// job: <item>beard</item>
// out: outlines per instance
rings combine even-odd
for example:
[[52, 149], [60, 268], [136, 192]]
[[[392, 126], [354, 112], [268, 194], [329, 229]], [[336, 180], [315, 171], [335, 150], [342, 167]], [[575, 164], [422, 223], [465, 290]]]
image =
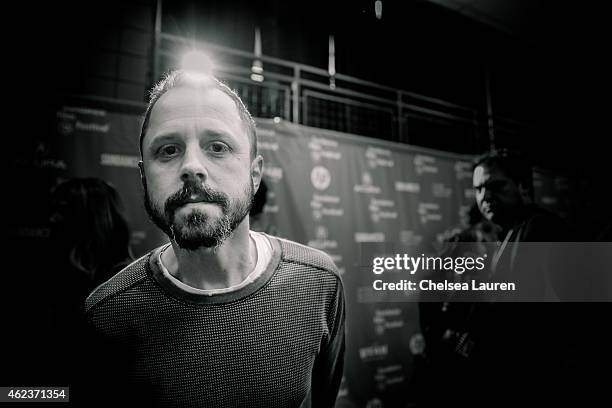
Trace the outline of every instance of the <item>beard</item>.
[[[245, 187], [241, 196], [232, 200], [225, 194], [214, 190], [191, 179], [186, 181], [181, 189], [169, 197], [164, 204], [163, 210], [150, 199], [146, 183], [144, 182], [145, 208], [152, 221], [181, 248], [192, 251], [202, 248], [209, 248], [216, 249], [226, 240], [249, 213], [254, 195], [254, 187], [251, 180]], [[201, 202], [217, 205], [221, 208], [221, 216], [217, 217], [210, 216], [198, 209], [194, 209], [186, 215], [177, 218], [176, 213], [182, 206], [193, 201], [189, 201], [195, 196]]]

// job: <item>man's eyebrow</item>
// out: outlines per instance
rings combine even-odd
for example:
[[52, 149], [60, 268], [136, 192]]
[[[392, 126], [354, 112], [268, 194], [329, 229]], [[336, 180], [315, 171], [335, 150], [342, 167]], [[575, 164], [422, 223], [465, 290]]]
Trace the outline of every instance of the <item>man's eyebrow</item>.
[[490, 179], [478, 184], [473, 186], [474, 188], [478, 188], [484, 186], [496, 185], [497, 184], [503, 183], [507, 180], [501, 179]]
[[180, 133], [176, 132], [169, 132], [167, 133], [163, 133], [153, 136], [151, 143], [150, 142], [151, 145], [156, 144], [160, 142], [164, 142], [169, 140], [173, 140], [180, 139], [181, 137]]
[[231, 133], [224, 130], [218, 129], [207, 129], [202, 131], [202, 135], [206, 137], [219, 138], [229, 138], [233, 139], [234, 137]]
[[149, 150], [153, 149], [163, 143], [175, 141], [176, 141], [182, 138], [178, 132], [170, 132], [168, 133], [164, 133], [154, 136], [153, 137], [149, 144], [147, 148]]

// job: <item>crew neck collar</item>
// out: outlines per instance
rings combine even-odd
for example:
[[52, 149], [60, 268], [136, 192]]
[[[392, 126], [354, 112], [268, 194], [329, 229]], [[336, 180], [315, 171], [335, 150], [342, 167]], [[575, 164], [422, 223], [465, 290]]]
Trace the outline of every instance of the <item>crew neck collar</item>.
[[192, 291], [187, 291], [177, 285], [168, 278], [158, 264], [157, 260], [162, 252], [168, 245], [168, 243], [152, 251], [147, 263], [148, 269], [156, 283], [158, 283], [165, 292], [177, 299], [197, 304], [215, 304], [231, 302], [248, 296], [265, 286], [272, 276], [277, 268], [281, 258], [281, 248], [277, 239], [271, 236], [264, 234], [272, 246], [272, 256], [266, 268], [262, 274], [246, 285], [234, 291], [223, 293], [208, 293], [196, 290]]

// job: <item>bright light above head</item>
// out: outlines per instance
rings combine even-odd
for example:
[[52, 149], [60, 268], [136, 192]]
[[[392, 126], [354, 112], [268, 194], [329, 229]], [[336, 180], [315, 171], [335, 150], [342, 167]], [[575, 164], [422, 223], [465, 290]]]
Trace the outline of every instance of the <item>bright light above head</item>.
[[182, 69], [191, 73], [203, 75], [213, 75], [213, 63], [208, 55], [200, 51], [194, 50], [185, 53], [181, 61], [181, 67]]
[[382, 5], [382, 0], [376, 0], [375, 3], [375, 12], [376, 18], [380, 20], [382, 17], [382, 9], [383, 3]]

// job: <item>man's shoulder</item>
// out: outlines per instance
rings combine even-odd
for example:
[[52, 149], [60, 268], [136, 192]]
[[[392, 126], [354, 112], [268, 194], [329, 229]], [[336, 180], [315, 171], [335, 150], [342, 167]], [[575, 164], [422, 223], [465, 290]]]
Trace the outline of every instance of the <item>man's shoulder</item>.
[[85, 301], [85, 313], [89, 313], [92, 309], [110, 299], [121, 294], [137, 285], [147, 278], [147, 266], [150, 254], [150, 252], [130, 264], [92, 291]]
[[570, 241], [573, 234], [571, 227], [560, 217], [556, 214], [540, 207], [534, 206], [529, 215], [524, 222], [523, 230], [521, 241], [543, 242]]
[[272, 239], [277, 240], [281, 248], [282, 256], [281, 261], [283, 262], [305, 266], [326, 272], [336, 277], [339, 277], [338, 269], [331, 257], [326, 253], [318, 249], [308, 246], [283, 238], [267, 235]]

